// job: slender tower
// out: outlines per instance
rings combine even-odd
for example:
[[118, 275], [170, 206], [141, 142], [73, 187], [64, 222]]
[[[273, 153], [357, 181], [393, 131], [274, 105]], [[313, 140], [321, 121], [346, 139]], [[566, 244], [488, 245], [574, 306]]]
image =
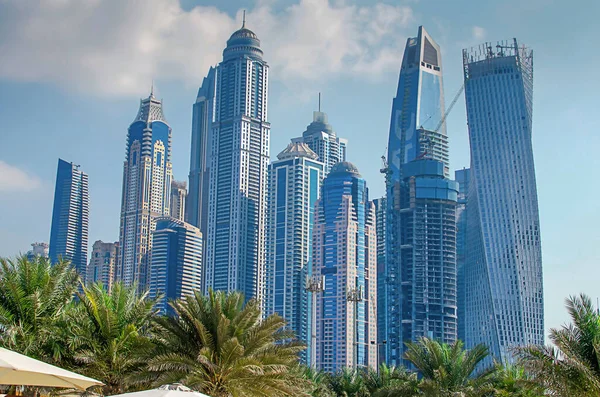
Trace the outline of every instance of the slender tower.
[[267, 183], [270, 127], [267, 117], [268, 65], [264, 60], [258, 36], [245, 27], [245, 21], [241, 28], [231, 35], [223, 52], [223, 60], [216, 69], [216, 82], [214, 120], [210, 142], [211, 146], [208, 217], [206, 249], [206, 264], [205, 287], [217, 290], [242, 291], [247, 299], [256, 298], [262, 301], [264, 278]]
[[544, 341], [544, 326], [542, 260], [539, 213], [532, 142], [533, 52], [514, 39], [494, 44], [487, 43], [463, 52], [466, 106], [468, 121], [471, 154], [470, 185], [467, 202], [466, 257], [463, 274], [465, 290], [464, 301], [464, 330], [467, 348], [483, 343], [488, 346], [493, 357], [501, 362], [512, 361], [511, 348], [518, 345], [541, 345]]
[[152, 90], [148, 98], [141, 100], [138, 114], [128, 129], [126, 148], [126, 157], [124, 165], [122, 203], [121, 214], [119, 248], [117, 272], [117, 280], [121, 280], [126, 285], [137, 283], [140, 290], [145, 290], [148, 280], [152, 239], [151, 235], [155, 228], [157, 217], [169, 215], [170, 207], [170, 194], [172, 175], [171, 152], [171, 129], [163, 116], [162, 102], [155, 98]]
[[59, 159], [57, 171], [49, 249], [49, 257], [53, 264], [60, 258], [70, 261], [72, 265], [79, 273], [84, 281], [86, 276], [87, 262], [89, 209], [88, 175], [82, 171], [78, 165]]

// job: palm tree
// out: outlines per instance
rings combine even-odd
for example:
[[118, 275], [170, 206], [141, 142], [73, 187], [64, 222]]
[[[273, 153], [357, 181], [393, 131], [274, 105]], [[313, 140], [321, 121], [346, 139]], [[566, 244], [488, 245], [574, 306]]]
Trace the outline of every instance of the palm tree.
[[300, 370], [302, 377], [310, 382], [308, 392], [311, 397], [335, 397], [334, 392], [329, 388], [330, 382], [330, 375], [322, 370], [317, 370], [311, 367], [307, 366], [300, 366], [299, 370]]
[[236, 292], [230, 293], [210, 291], [207, 297], [199, 292], [170, 304], [176, 316], [157, 318], [154, 333], [158, 350], [148, 362], [146, 379], [152, 379], [156, 385], [178, 382], [215, 397], [292, 396], [307, 396], [311, 383], [302, 377], [298, 368], [298, 355], [305, 347], [294, 340], [294, 333], [284, 330], [285, 322], [279, 315], [272, 315], [262, 320], [258, 301], [251, 299], [246, 304], [243, 294]]
[[453, 397], [482, 396], [488, 394], [491, 388], [490, 378], [494, 371], [494, 367], [476, 374], [477, 367], [488, 355], [488, 348], [483, 345], [479, 345], [470, 350], [465, 350], [461, 341], [457, 341], [450, 345], [426, 338], [422, 338], [416, 342], [406, 342], [407, 349], [404, 355], [405, 359], [411, 362], [423, 378], [418, 388], [428, 397]]
[[79, 276], [67, 261], [59, 261], [53, 265], [47, 258], [39, 257], [29, 260], [24, 255], [14, 259], [0, 258], [0, 345], [27, 355], [48, 361], [59, 361], [67, 352], [64, 345], [56, 338], [57, 324], [63, 316], [68, 305], [72, 300], [77, 289]]
[[124, 393], [129, 387], [128, 379], [145, 365], [145, 353], [152, 349], [149, 333], [151, 321], [157, 312], [154, 308], [155, 300], [147, 299], [147, 294], [137, 294], [137, 286], [126, 287], [121, 283], [114, 283], [110, 293], [106, 291], [101, 283], [96, 283], [82, 287], [82, 293], [78, 293], [79, 301], [68, 314], [69, 345], [73, 351], [75, 362], [79, 365], [77, 369], [86, 375], [101, 380], [105, 385], [103, 389], [105, 395]]
[[379, 371], [369, 367], [363, 374], [364, 383], [370, 395], [379, 397], [392, 396], [414, 396], [418, 391], [418, 379], [416, 373], [410, 372], [404, 367], [389, 367], [384, 363], [379, 366]]
[[554, 346], [529, 346], [517, 348], [515, 352], [525, 369], [539, 385], [548, 390], [552, 395], [561, 396], [575, 396], [584, 397], [600, 395], [600, 314], [595, 308], [590, 298], [584, 294], [578, 296], [572, 296], [566, 299], [566, 306], [573, 323], [557, 329], [551, 329], [549, 337]]
[[363, 381], [362, 372], [352, 368], [342, 368], [342, 369], [330, 377], [330, 389], [339, 397], [368, 397], [369, 393]]
[[507, 363], [505, 366], [497, 364], [495, 373], [494, 373], [492, 381], [494, 385], [494, 397], [542, 397], [544, 394], [542, 388], [532, 382], [522, 366], [515, 365]]

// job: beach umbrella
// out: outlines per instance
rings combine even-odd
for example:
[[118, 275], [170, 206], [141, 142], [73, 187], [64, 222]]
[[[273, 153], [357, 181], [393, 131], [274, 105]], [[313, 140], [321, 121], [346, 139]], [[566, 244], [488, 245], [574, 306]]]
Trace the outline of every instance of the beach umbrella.
[[136, 392], [122, 394], [111, 396], [112, 397], [211, 397], [201, 393], [196, 392], [181, 384], [169, 384], [158, 387], [159, 388]]
[[81, 390], [85, 390], [92, 386], [101, 386], [103, 383], [94, 379], [51, 365], [4, 348], [0, 348], [0, 385], [34, 386], [45, 387], [74, 388]]

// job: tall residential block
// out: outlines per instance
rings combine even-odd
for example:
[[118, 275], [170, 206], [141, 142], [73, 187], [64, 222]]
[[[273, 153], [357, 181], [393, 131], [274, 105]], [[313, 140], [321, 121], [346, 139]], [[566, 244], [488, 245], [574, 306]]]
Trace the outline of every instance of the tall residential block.
[[465, 300], [465, 338], [468, 349], [480, 343], [487, 345], [493, 357], [501, 362], [512, 361], [511, 348], [515, 345], [544, 344], [544, 316], [542, 262], [538, 202], [532, 142], [533, 52], [513, 39], [495, 44], [488, 43], [463, 51], [466, 106], [471, 150], [470, 183], [467, 208], [467, 244], [464, 270]]
[[81, 166], [59, 159], [58, 164], [54, 198], [49, 250], [49, 256], [52, 263], [56, 263], [60, 258], [70, 261], [72, 265], [84, 280], [86, 275], [88, 238], [89, 208], [88, 175], [80, 170]]
[[[312, 306], [306, 288], [307, 277], [311, 275], [312, 233], [314, 218], [315, 205], [318, 198], [320, 185], [323, 177], [324, 165], [317, 160], [318, 156], [303, 142], [290, 143], [269, 167], [269, 192], [266, 272], [265, 311], [266, 315], [277, 313], [286, 319], [289, 328], [295, 332], [297, 339], [312, 347], [311, 334]], [[303, 362], [309, 363], [312, 349], [309, 348], [302, 353]]]
[[443, 119], [444, 111], [443, 71], [440, 47], [421, 25], [416, 37], [411, 37], [407, 41], [401, 66], [397, 91], [392, 105], [387, 160], [382, 170], [386, 176], [387, 217], [385, 283], [380, 289], [385, 292], [379, 295], [379, 304], [385, 308], [387, 326], [380, 336], [378, 343], [385, 344], [385, 361], [392, 365], [401, 365], [405, 339], [401, 330], [401, 324], [412, 324], [413, 320], [414, 310], [407, 311], [403, 306], [403, 297], [403, 288], [401, 281], [405, 270], [402, 263], [404, 254], [402, 245], [404, 226], [401, 212], [404, 205], [401, 198], [407, 182], [403, 174], [404, 165], [416, 160], [428, 159], [439, 161], [443, 166], [442, 177], [449, 177], [449, 155], [448, 140]]
[[98, 282], [101, 282], [107, 291], [111, 291], [115, 276], [115, 271], [117, 260], [118, 246], [118, 242], [110, 242], [106, 243], [98, 239], [93, 245], [92, 251], [87, 273], [87, 276], [85, 280], [86, 284]]
[[324, 278], [324, 291], [317, 297], [316, 318], [316, 367], [331, 373], [346, 367], [377, 367], [377, 326], [376, 322], [377, 304], [377, 249], [375, 215], [375, 207], [368, 199], [368, 192], [365, 180], [360, 175], [357, 168], [352, 163], [342, 162], [335, 165], [323, 182], [321, 196], [317, 203], [313, 233], [313, 272], [315, 276]]
[[172, 180], [171, 185], [170, 214], [171, 217], [184, 221], [185, 217], [186, 200], [187, 196], [186, 182], [181, 182]]
[[165, 217], [156, 219], [156, 228], [153, 233], [152, 258], [150, 273], [149, 294], [151, 298], [161, 297], [157, 304], [157, 308], [163, 313], [172, 313], [167, 303], [172, 300], [180, 299], [202, 290], [202, 235], [199, 229], [181, 220], [170, 217]]
[[212, 144], [211, 140], [214, 117], [216, 73], [216, 69], [211, 67], [198, 92], [193, 108], [189, 181], [189, 188], [186, 206], [186, 222], [198, 227], [203, 235], [207, 235], [210, 169], [212, 162], [211, 156]]
[[153, 90], [148, 98], [141, 100], [138, 113], [128, 130], [124, 165], [122, 198], [117, 278], [127, 285], [137, 284], [141, 290], [146, 288], [148, 280], [152, 241], [151, 235], [155, 228], [156, 218], [168, 215], [170, 210], [170, 194], [172, 175], [171, 152], [171, 130], [163, 115], [162, 102], [154, 97]]
[[457, 281], [458, 299], [457, 303], [458, 327], [458, 339], [465, 342], [465, 331], [464, 327], [465, 323], [465, 299], [466, 287], [464, 284], [465, 279], [464, 274], [466, 257], [467, 227], [467, 202], [470, 178], [470, 168], [463, 168], [465, 169], [455, 171], [455, 180], [459, 185], [459, 189], [456, 214], [457, 232], [456, 256], [457, 258]]
[[387, 330], [387, 339], [391, 341], [391, 352], [389, 358], [392, 363], [402, 363], [405, 350], [404, 341], [415, 341], [423, 337], [450, 344], [457, 340], [457, 282], [456, 247], [456, 210], [458, 195], [458, 184], [444, 177], [444, 163], [430, 159], [413, 160], [403, 166], [403, 179], [399, 195], [400, 210], [399, 214], [400, 234], [400, 270], [397, 275], [397, 297], [400, 321], [390, 321]]
[[206, 242], [206, 256], [205, 283], [206, 289], [243, 292], [247, 299], [256, 298], [263, 302], [266, 235], [267, 189], [268, 168], [270, 157], [270, 125], [267, 119], [268, 65], [264, 59], [258, 36], [244, 26], [231, 35], [223, 52], [223, 59], [216, 69], [215, 75], [216, 79], [214, 113], [210, 142], [210, 157], [208, 219]]
[[49, 244], [44, 242], [35, 242], [31, 244], [32, 248], [32, 249], [27, 252], [26, 256], [28, 260], [34, 260], [36, 257], [49, 258]]
[[334, 165], [338, 163], [346, 160], [347, 140], [338, 137], [332, 127], [328, 122], [327, 113], [321, 112], [319, 107], [319, 111], [313, 112], [313, 122], [307, 126], [301, 137], [292, 139], [292, 142], [302, 142], [306, 144], [317, 154], [318, 158], [325, 166], [325, 175], [329, 172]]
[[[377, 294], [378, 298], [385, 294], [387, 253], [386, 240], [387, 216], [387, 199], [385, 197], [372, 200], [375, 207], [375, 218], [377, 245]], [[388, 313], [387, 312], [386, 301], [378, 299], [377, 312], [377, 326], [378, 332], [377, 345], [378, 365], [385, 362], [385, 350], [387, 343], [386, 334]]]

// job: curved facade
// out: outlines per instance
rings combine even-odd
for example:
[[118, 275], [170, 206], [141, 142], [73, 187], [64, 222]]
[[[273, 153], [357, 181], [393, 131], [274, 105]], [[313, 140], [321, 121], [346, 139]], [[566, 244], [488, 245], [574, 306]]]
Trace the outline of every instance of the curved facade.
[[532, 141], [533, 53], [515, 40], [494, 45], [490, 43], [463, 52], [466, 87], [465, 92], [471, 150], [470, 187], [467, 202], [467, 214], [466, 257], [464, 269], [464, 329], [467, 348], [482, 342], [488, 346], [494, 358], [502, 362], [512, 360], [511, 346], [529, 344], [541, 345], [544, 341], [543, 284], [539, 216]]
[[155, 219], [170, 214], [170, 194], [172, 175], [171, 152], [171, 130], [164, 117], [162, 110], [162, 102], [151, 93], [149, 97], [141, 101], [138, 114], [128, 130], [124, 168], [119, 247], [119, 264], [117, 268], [117, 278], [127, 285], [137, 284], [140, 289], [145, 289], [148, 282], [152, 241], [151, 235], [155, 228]]

